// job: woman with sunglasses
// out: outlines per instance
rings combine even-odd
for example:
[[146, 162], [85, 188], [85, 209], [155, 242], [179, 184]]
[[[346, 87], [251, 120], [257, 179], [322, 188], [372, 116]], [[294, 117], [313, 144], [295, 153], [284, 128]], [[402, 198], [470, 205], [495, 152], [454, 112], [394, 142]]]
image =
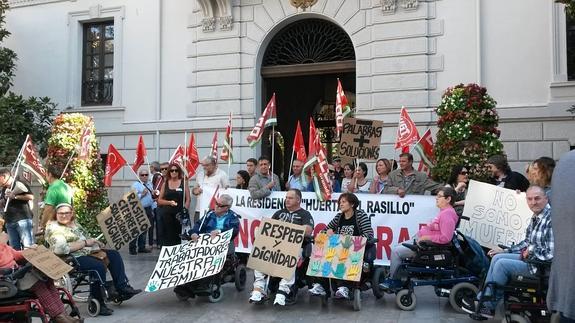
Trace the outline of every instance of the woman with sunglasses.
[[452, 168], [452, 171], [448, 180], [446, 186], [454, 189], [455, 193], [454, 208], [458, 216], [461, 216], [464, 208], [465, 200], [467, 192], [467, 187], [469, 182], [468, 171], [468, 167], [461, 165], [457, 165]]
[[167, 179], [161, 189], [158, 201], [158, 205], [161, 209], [161, 213], [163, 226], [163, 231], [161, 235], [163, 238], [163, 246], [172, 246], [181, 244], [181, 240], [180, 236], [182, 229], [181, 223], [179, 221], [176, 216], [180, 212], [182, 212], [183, 208], [189, 208], [190, 200], [190, 192], [189, 188], [185, 183], [183, 173], [179, 165], [175, 163], [171, 163], [169, 167], [169, 171]]

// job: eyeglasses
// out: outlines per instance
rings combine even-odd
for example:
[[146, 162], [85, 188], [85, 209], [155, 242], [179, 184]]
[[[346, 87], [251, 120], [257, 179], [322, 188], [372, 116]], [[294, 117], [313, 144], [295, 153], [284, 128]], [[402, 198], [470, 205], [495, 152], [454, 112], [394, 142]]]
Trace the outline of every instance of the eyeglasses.
[[167, 167], [165, 168], [160, 168], [161, 171], [165, 171], [169, 169]]
[[445, 196], [443, 195], [438, 195], [440, 194], [436, 195], [436, 198], [445, 198]]
[[59, 215], [68, 216], [66, 215], [70, 215], [73, 213], [70, 211], [66, 212], [58, 212], [55, 214]]
[[138, 174], [141, 176], [149, 176], [149, 174]]
[[179, 171], [176, 169], [170, 169], [170, 172], [172, 173], [176, 173]]
[[231, 206], [229, 205], [224, 204], [216, 203], [217, 208], [218, 207], [222, 207], [222, 208]]

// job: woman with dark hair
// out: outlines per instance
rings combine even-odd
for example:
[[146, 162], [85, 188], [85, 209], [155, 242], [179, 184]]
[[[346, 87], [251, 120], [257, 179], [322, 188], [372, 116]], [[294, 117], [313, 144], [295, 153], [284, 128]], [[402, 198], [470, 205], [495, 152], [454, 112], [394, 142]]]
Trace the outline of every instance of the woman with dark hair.
[[391, 162], [387, 159], [383, 158], [376, 161], [376, 174], [371, 185], [370, 189], [370, 193], [379, 194], [383, 194], [383, 191], [387, 182], [388, 175], [391, 171]]
[[[352, 193], [342, 193], [338, 200], [340, 212], [330, 221], [326, 228], [326, 232], [328, 236], [336, 234], [355, 236], [362, 236], [370, 240], [374, 238], [374, 233], [371, 224], [370, 218], [363, 210], [359, 209], [359, 199]], [[326, 278], [312, 285], [314, 286], [308, 291], [313, 295], [326, 295], [325, 288], [328, 286]], [[335, 298], [349, 298], [349, 287], [345, 286], [345, 281], [338, 281], [336, 283], [337, 289], [335, 293]], [[366, 254], [365, 258], [369, 257], [366, 246]]]
[[462, 165], [453, 166], [452, 171], [448, 180], [446, 186], [450, 187], [454, 189], [456, 194], [455, 197], [455, 201], [453, 205], [456, 212], [458, 216], [461, 216], [463, 211], [466, 196], [467, 192], [467, 187], [469, 180], [467, 167]]
[[342, 193], [349, 192], [348, 188], [353, 181], [353, 177], [355, 169], [355, 166], [351, 163], [346, 163], [343, 168], [344, 172], [344, 177], [342, 180], [341, 187], [341, 191]]
[[[458, 217], [453, 207], [456, 193], [454, 189], [450, 187], [443, 187], [438, 189], [436, 197], [436, 204], [440, 211], [438, 215], [429, 223], [421, 228], [417, 233], [417, 241], [430, 241], [436, 244], [446, 244], [450, 243], [453, 237], [458, 219]], [[391, 257], [390, 272], [389, 276], [381, 286], [384, 289], [391, 290], [395, 290], [402, 287], [401, 277], [402, 273], [398, 272], [403, 259], [414, 256], [415, 252], [408, 248], [402, 245], [398, 245], [392, 249]]]
[[371, 182], [367, 179], [368, 169], [366, 163], [360, 162], [355, 170], [353, 179], [352, 183], [348, 187], [348, 192], [359, 193], [369, 193], [370, 185], [371, 187]]
[[158, 201], [158, 206], [162, 209], [161, 211], [163, 223], [163, 232], [162, 234], [164, 246], [173, 246], [181, 243], [180, 235], [182, 230], [181, 224], [176, 216], [180, 212], [182, 212], [184, 208], [189, 208], [190, 198], [190, 194], [189, 187], [185, 183], [185, 182], [182, 170], [179, 165], [175, 163], [170, 163], [168, 177], [161, 189]]
[[250, 180], [250, 176], [248, 172], [244, 170], [239, 170], [236, 175], [236, 189], [248, 189], [249, 182]]

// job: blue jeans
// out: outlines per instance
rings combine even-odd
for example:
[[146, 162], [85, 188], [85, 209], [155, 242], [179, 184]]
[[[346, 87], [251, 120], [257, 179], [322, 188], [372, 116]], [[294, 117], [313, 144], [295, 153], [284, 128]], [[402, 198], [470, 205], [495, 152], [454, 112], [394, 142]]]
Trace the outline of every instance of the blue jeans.
[[[108, 256], [109, 262], [108, 268], [112, 277], [114, 285], [117, 291], [123, 290], [128, 284], [128, 279], [125, 273], [125, 269], [123, 261], [120, 254], [115, 250], [104, 250]], [[80, 266], [80, 271], [91, 270], [96, 271], [98, 274], [91, 272], [92, 278], [97, 281], [99, 276], [105, 285], [106, 279], [106, 267], [102, 261], [92, 256], [81, 256], [76, 258]], [[99, 300], [103, 300], [103, 296], [101, 293], [101, 289], [98, 282], [90, 285], [90, 292], [91, 296]]]
[[34, 244], [33, 223], [31, 219], [25, 219], [12, 223], [6, 223], [6, 229], [9, 236], [9, 242], [12, 248], [16, 250], [22, 250], [24, 246], [25, 248]]
[[[514, 253], [499, 253], [494, 256], [491, 262], [485, 281], [486, 283], [493, 282], [498, 286], [505, 286], [512, 275], [521, 274], [529, 274], [529, 268], [526, 262], [520, 259], [521, 255]], [[498, 301], [502, 299], [503, 295], [503, 290], [498, 289], [491, 305], [492, 305], [494, 309]], [[492, 296], [493, 292], [490, 287], [484, 289], [485, 296]], [[477, 298], [481, 297], [481, 293], [479, 293]]]

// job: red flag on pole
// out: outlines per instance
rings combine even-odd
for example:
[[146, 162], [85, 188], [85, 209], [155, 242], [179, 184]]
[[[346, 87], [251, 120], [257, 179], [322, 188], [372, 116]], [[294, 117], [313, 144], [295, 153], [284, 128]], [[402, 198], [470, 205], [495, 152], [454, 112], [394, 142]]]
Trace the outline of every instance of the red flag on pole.
[[424, 171], [429, 175], [431, 170], [435, 163], [435, 159], [433, 151], [433, 145], [434, 147], [431, 131], [429, 128], [423, 135], [419, 141], [414, 145], [414, 149], [418, 152], [421, 158], [420, 163], [419, 161], [418, 171]]
[[175, 163], [179, 164], [182, 168], [183, 167], [184, 153], [184, 148], [180, 145], [178, 145], [178, 146], [170, 158], [169, 161], [170, 164]]
[[329, 166], [327, 158], [327, 152], [320, 140], [319, 133], [316, 133], [315, 147], [316, 153], [316, 161], [314, 164], [313, 172], [314, 178], [314, 190], [316, 194], [321, 201], [329, 200], [331, 199], [332, 189], [331, 180], [329, 174]]
[[409, 152], [409, 146], [412, 144], [417, 142], [420, 138], [418, 131], [414, 123], [409, 116], [405, 107], [402, 107], [398, 126], [395, 147], [395, 149], [401, 148], [403, 152]]
[[217, 199], [219, 196], [218, 192], [219, 190], [219, 184], [216, 188], [216, 189], [210, 200], [209, 209], [210, 210], [214, 210], [216, 206], [217, 200]]
[[144, 144], [143, 137], [140, 135], [136, 151], [136, 154], [134, 163], [132, 166], [132, 170], [137, 173], [139, 168], [144, 164], [145, 160], [145, 158], [147, 155], [146, 149]]
[[307, 158], [303, 135], [301, 128], [300, 122], [298, 119], [297, 125], [294, 142], [293, 145], [293, 150], [295, 151], [296, 155], [296, 159], [297, 159], [304, 163], [306, 162]]
[[317, 130], [314, 123], [313, 119], [310, 117], [309, 133], [308, 144], [308, 153], [307, 160], [304, 165], [303, 169], [304, 173], [308, 168], [313, 166], [317, 159], [316, 156], [316, 143], [315, 143], [317, 135]]
[[123, 166], [128, 165], [126, 161], [114, 146], [111, 143], [109, 146], [106, 165], [104, 181], [104, 186], [111, 186], [112, 182], [112, 178]]
[[341, 84], [341, 83], [338, 77], [337, 82], [336, 104], [335, 108], [336, 122], [336, 127], [337, 137], [339, 138], [341, 133], [343, 130], [343, 118], [349, 114], [351, 110]]
[[266, 107], [255, 126], [250, 133], [247, 138], [250, 147], [254, 147], [261, 139], [263, 132], [266, 127], [273, 126], [277, 124], [276, 110], [276, 105], [275, 92], [271, 98]]
[[34, 174], [38, 179], [41, 184], [45, 184], [46, 171], [42, 165], [39, 157], [36, 151], [35, 145], [34, 145], [30, 136], [31, 135], [27, 135], [22, 152], [21, 162], [21, 166], [25, 168]]
[[195, 145], [195, 138], [194, 134], [191, 134], [189, 145], [187, 150], [187, 154], [186, 169], [188, 173], [189, 178], [190, 177], [194, 176], [198, 167], [200, 163], [200, 162], [196, 146]]
[[218, 156], [218, 146], [217, 135], [217, 131], [216, 131], [213, 138], [211, 148], [210, 156], [217, 162]]
[[91, 137], [92, 133], [90, 125], [91, 125], [91, 120], [86, 126], [82, 134], [80, 141], [80, 150], [78, 154], [78, 158], [80, 159], [84, 159], [89, 158], [91, 145], [90, 146]]
[[233, 163], [233, 147], [232, 126], [232, 116], [231, 111], [229, 117], [229, 118], [223, 145], [222, 152], [220, 156], [220, 160], [228, 161], [228, 165], [229, 164]]

